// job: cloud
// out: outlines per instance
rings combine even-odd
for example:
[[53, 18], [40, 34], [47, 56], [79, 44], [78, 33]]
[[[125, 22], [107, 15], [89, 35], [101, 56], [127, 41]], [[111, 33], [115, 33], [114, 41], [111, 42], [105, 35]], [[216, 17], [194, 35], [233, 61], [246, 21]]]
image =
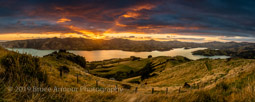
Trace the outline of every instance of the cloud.
[[[105, 33], [122, 33], [129, 32], [143, 34], [170, 34], [172, 33], [182, 35], [218, 36], [226, 36], [231, 37], [235, 36], [248, 37], [255, 37], [255, 0], [233, 0], [229, 1], [225, 0], [71, 0], [61, 0], [60, 2], [57, 0], [12, 0], [6, 1], [0, 0], [0, 33], [39, 33], [50, 32], [69, 33], [90, 34], [101, 35]], [[25, 18], [28, 21], [24, 21]]]
[[58, 20], [57, 23], [71, 22], [70, 21], [72, 20], [67, 18], [66, 18], [62, 18]]
[[245, 37], [224, 37], [220, 39], [227, 41], [231, 41], [244, 42], [251, 42], [255, 43], [255, 38]]
[[16, 34], [20, 33], [43, 34], [53, 34], [57, 33], [61, 34], [72, 33], [77, 33], [77, 32], [71, 29], [64, 26], [51, 21], [40, 19], [42, 20], [36, 19], [21, 19], [11, 18], [5, 17], [7, 18], [1, 18], [4, 20], [1, 24], [0, 22], [0, 34], [7, 34], [16, 33]]

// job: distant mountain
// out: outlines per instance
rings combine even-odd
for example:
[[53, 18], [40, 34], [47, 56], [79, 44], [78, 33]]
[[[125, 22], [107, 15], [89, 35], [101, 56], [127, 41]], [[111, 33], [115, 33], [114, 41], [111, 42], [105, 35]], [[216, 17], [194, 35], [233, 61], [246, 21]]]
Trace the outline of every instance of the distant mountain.
[[0, 40], [0, 42], [7, 42], [9, 40]]
[[255, 44], [253, 43], [243, 43], [229, 42], [225, 43], [221, 42], [196, 43], [187, 42], [171, 41], [157, 41], [153, 40], [143, 41], [136, 41], [124, 39], [98, 40], [87, 39], [81, 38], [63, 38], [65, 39], [57, 38], [48, 38], [46, 39], [42, 39], [22, 40], [10, 41], [6, 42], [2, 42], [0, 43], [3, 47], [10, 48], [30, 48], [46, 50], [56, 50], [60, 49], [73, 50], [114, 50], [135, 51], [155, 51], [153, 50], [164, 51], [171, 50], [172, 48], [191, 47], [191, 48], [198, 47], [205, 47], [213, 49], [227, 49], [236, 50], [240, 48], [241, 47], [244, 49], [253, 49], [255, 48]]

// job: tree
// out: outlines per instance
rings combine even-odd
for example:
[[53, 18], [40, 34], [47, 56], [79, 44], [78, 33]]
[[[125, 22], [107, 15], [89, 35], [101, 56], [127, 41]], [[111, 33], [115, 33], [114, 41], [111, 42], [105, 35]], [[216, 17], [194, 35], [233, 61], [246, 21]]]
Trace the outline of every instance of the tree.
[[65, 53], [68, 52], [64, 49], [61, 49], [60, 48], [59, 53]]
[[114, 78], [119, 81], [120, 81], [125, 78], [126, 78], [128, 73], [119, 71], [116, 73]]
[[132, 69], [129, 73], [130, 77], [131, 76], [135, 73], [134, 72]]
[[134, 61], [142, 59], [140, 57], [130, 56], [131, 60]]
[[150, 77], [150, 73], [153, 72], [153, 68], [152, 70], [153, 66], [152, 68], [152, 62], [148, 62], [150, 63], [147, 63], [145, 67], [142, 69], [141, 74], [141, 80], [144, 81], [142, 80], [146, 79]]

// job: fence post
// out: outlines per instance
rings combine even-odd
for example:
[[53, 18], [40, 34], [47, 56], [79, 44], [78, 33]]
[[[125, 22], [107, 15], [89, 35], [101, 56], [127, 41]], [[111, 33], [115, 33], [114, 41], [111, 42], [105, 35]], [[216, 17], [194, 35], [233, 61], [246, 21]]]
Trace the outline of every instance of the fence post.
[[181, 93], [181, 86], [179, 89], [179, 93]]
[[60, 76], [62, 79], [62, 70], [60, 68]]
[[118, 85], [116, 83], [116, 90], [118, 93]]
[[135, 93], [137, 93], [138, 89], [138, 87], [135, 88]]
[[78, 79], [79, 75], [77, 73], [77, 83], [79, 83], [79, 77]]
[[154, 88], [152, 88], [152, 95], [154, 92]]
[[96, 87], [98, 87], [98, 80], [96, 80]]
[[166, 88], [166, 94], [168, 94], [168, 88]]

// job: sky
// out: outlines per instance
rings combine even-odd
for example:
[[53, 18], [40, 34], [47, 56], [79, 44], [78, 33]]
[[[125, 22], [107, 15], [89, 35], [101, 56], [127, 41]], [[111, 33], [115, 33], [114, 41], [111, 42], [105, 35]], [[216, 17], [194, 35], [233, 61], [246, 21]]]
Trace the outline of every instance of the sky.
[[255, 0], [0, 0], [0, 41], [9, 40], [17, 40], [32, 39], [58, 37], [60, 38], [71, 37], [80, 37], [92, 39], [103, 39], [122, 38], [134, 40], [152, 40], [169, 41], [173, 40], [193, 42], [224, 41], [223, 42], [233, 41], [242, 42], [255, 42]]

